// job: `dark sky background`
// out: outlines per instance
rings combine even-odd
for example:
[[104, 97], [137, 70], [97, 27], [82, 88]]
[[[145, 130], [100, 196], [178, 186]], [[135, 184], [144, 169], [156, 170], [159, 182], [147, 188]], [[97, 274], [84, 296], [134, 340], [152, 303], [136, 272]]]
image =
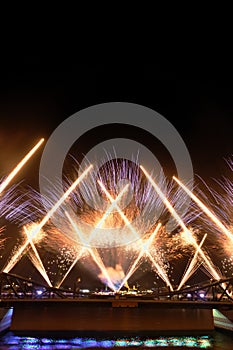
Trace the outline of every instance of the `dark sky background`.
[[[195, 172], [213, 185], [212, 177], [218, 178], [227, 171], [224, 159], [230, 157], [233, 153], [233, 80], [230, 76], [213, 73], [208, 75], [196, 74], [190, 69], [182, 72], [173, 68], [150, 64], [105, 64], [81, 64], [68, 58], [64, 61], [49, 57], [27, 56], [14, 59], [3, 58], [1, 63], [0, 76], [0, 177], [7, 174], [33, 145], [42, 137], [48, 138], [56, 127], [64, 120], [74, 113], [82, 109], [98, 103], [121, 101], [140, 104], [153, 109], [161, 114], [173, 124], [183, 139], [190, 153]], [[114, 137], [129, 137], [145, 144], [158, 158], [168, 175], [172, 175], [175, 170], [171, 159], [165, 148], [152, 136], [132, 127], [118, 126], [99, 127], [91, 131], [79, 140], [77, 149], [84, 153], [96, 144], [106, 139]], [[24, 179], [26, 183], [37, 187], [39, 163], [42, 152], [38, 152], [19, 175], [16, 181]]]
[[[233, 142], [232, 138], [233, 124], [233, 86], [231, 77], [214, 74], [207, 77], [196, 75], [190, 70], [185, 73], [172, 68], [149, 64], [133, 65], [129, 64], [121, 65], [114, 64], [108, 65], [81, 64], [69, 59], [57, 61], [53, 58], [33, 56], [28, 56], [4, 61], [1, 66], [0, 81], [0, 175], [6, 174], [29, 148], [41, 137], [48, 138], [54, 129], [64, 120], [77, 111], [95, 104], [114, 101], [121, 101], [137, 103], [156, 110], [171, 122], [179, 132], [186, 144], [191, 156], [195, 172], [207, 180], [212, 177], [219, 177], [224, 171], [225, 165], [223, 159], [228, 157], [232, 154]], [[167, 151], [154, 137], [130, 127], [126, 128], [121, 126], [115, 127], [109, 126], [92, 130], [80, 140], [78, 146], [84, 153], [97, 143], [112, 137], [127, 137], [136, 139], [151, 149], [159, 159], [163, 167], [168, 169], [168, 175], [174, 173], [173, 164]], [[37, 178], [40, 154], [38, 154], [21, 175], [34, 184]]]

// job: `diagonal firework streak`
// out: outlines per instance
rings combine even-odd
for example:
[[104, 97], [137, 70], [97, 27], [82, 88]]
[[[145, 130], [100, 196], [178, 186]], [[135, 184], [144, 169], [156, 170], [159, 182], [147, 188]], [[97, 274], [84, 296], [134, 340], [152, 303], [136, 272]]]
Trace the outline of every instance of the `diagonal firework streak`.
[[[100, 270], [107, 280], [111, 289], [115, 292], [115, 288], [110, 278], [109, 274], [108, 274], [101, 258], [99, 255], [99, 254], [95, 248], [95, 252], [94, 254], [93, 248], [88, 247], [84, 248], [86, 249], [93, 259], [99, 268]], [[78, 235], [81, 240], [81, 241], [83, 244], [87, 244], [87, 242], [85, 241], [81, 232], [68, 213], [69, 212], [65, 212], [66, 215], [70, 222], [73, 227], [73, 228]]]
[[202, 210], [215, 224], [223, 233], [227, 235], [227, 237], [233, 241], [233, 235], [222, 223], [212, 212], [195, 194], [191, 191], [179, 180], [174, 176], [173, 177], [173, 178], [177, 183], [193, 200]]
[[118, 289], [118, 293], [121, 289], [125, 284], [134, 272], [136, 268], [137, 265], [150, 246], [154, 238], [158, 231], [161, 226], [160, 222], [156, 227], [154, 231], [145, 243], [143, 243], [143, 245], [137, 258], [134, 262]]
[[172, 292], [173, 290], [173, 288], [166, 274], [161, 268], [160, 266], [155, 260], [152, 256], [150, 252], [148, 251], [146, 251], [146, 255], [147, 255], [154, 265], [157, 271], [157, 272], [159, 275], [165, 282], [170, 289]]
[[205, 234], [202, 239], [188, 267], [177, 289], [178, 290], [182, 289], [181, 288], [188, 279], [190, 278], [194, 271], [193, 270], [198, 258], [198, 255], [207, 236], [207, 234]]
[[[91, 164], [74, 182], [63, 195], [50, 210], [38, 225], [36, 229], [32, 231], [31, 240], [39, 233], [39, 232], [57, 210], [69, 196], [72, 192], [85, 177], [93, 167]], [[22, 245], [15, 255], [12, 258], [4, 269], [3, 272], [4, 272], [8, 273], [15, 265], [20, 259], [22, 256], [25, 250], [28, 246], [30, 244], [30, 240], [29, 239], [24, 243], [26, 244]]]
[[[140, 167], [143, 172], [163, 202], [166, 207], [182, 229], [183, 229], [184, 234], [191, 240], [191, 244], [193, 245], [195, 249], [198, 249], [198, 244], [192, 234], [190, 230], [187, 228], [182, 219], [178, 214], [166, 197], [158, 186], [155, 182], [142, 165], [140, 165]], [[210, 274], [217, 280], [221, 280], [221, 277], [216, 270], [212, 265], [202, 250], [203, 249], [200, 249], [199, 254], [204, 261], [209, 270]]]
[[[173, 289], [169, 280], [165, 273], [159, 265], [153, 258], [149, 252], [147, 252], [147, 254], [150, 259], [155, 266], [156, 268], [159, 272], [160, 277], [162, 277], [162, 278], [167, 284], [173, 291]], [[133, 227], [125, 215], [117, 205], [116, 204], [116, 208], [119, 213], [126, 224], [137, 238], [138, 240], [140, 237], [137, 232]], [[114, 200], [112, 197], [101, 182], [99, 180], [98, 182], [104, 192], [111, 202]], [[119, 288], [118, 290], [120, 290]]]
[[[136, 239], [140, 238], [137, 232], [132, 226], [130, 222], [123, 212], [122, 211], [117, 204], [115, 206], [122, 219], [123, 219], [125, 223], [129, 228], [135, 237]], [[114, 204], [114, 199], [106, 189], [102, 182], [98, 180], [98, 183], [105, 194], [112, 204], [113, 202]]]
[[41, 145], [44, 141], [43, 137], [26, 155], [11, 172], [6, 178], [0, 185], [0, 195], [12, 180], [18, 173], [27, 162], [37, 150]]
[[52, 285], [47, 274], [47, 273], [41, 260], [38, 252], [34, 244], [30, 235], [30, 233], [24, 225], [24, 230], [26, 234], [32, 248], [36, 257], [38, 264], [39, 265], [36, 265], [37, 270], [39, 271], [50, 287], [52, 287]]
[[[99, 221], [94, 229], [92, 230], [89, 238], [87, 242], [85, 239], [85, 245], [89, 245], [92, 240], [94, 238], [97, 229], [101, 228], [104, 222], [113, 210], [114, 209], [116, 208], [117, 202], [119, 202], [123, 195], [124, 195], [128, 188], [128, 184], [127, 184], [107, 209], [106, 211], [102, 217]], [[76, 257], [64, 276], [57, 286], [58, 289], [62, 284], [70, 272], [76, 264], [83, 254], [87, 247], [82, 247], [81, 251], [79, 253]]]
[[125, 194], [128, 189], [129, 185], [127, 184], [122, 190], [116, 198], [114, 200], [111, 196], [111, 201], [110, 199], [111, 204], [108, 209], [107, 209], [105, 213], [98, 223], [95, 228], [92, 232], [90, 237], [90, 241], [92, 239], [95, 234], [97, 229], [101, 228], [104, 222], [114, 209], [120, 208], [119, 207], [117, 203], [121, 200], [121, 199], [124, 194]]

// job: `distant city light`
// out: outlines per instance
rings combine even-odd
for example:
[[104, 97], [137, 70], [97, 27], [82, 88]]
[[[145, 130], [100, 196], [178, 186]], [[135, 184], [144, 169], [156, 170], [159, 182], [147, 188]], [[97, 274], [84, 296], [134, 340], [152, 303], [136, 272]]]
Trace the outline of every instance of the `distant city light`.
[[36, 292], [37, 296], [41, 296], [43, 294], [43, 290], [36, 290]]

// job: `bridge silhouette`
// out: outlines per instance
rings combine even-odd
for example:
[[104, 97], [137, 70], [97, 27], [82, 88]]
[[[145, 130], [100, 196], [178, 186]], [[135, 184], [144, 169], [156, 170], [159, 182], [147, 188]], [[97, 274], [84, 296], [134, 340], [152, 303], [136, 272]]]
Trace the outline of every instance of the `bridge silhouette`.
[[228, 306], [229, 308], [233, 308], [233, 277], [226, 278], [216, 281], [211, 280], [183, 288], [179, 290], [170, 291], [169, 287], [157, 288], [157, 290], [150, 294], [140, 295], [124, 295], [116, 293], [113, 295], [97, 295], [91, 292], [83, 294], [75, 283], [73, 289], [49, 287], [48, 285], [14, 274], [1, 272], [0, 277], [0, 303], [4, 305], [7, 301], [8, 306], [10, 302], [14, 303], [18, 301], [43, 301], [66, 300], [85, 301], [83, 299], [99, 301], [108, 299], [121, 300], [135, 300], [140, 302], [147, 301], [151, 301], [159, 303], [168, 303], [177, 305], [182, 304], [183, 306], [196, 305], [216, 308], [218, 306]]
[[[45, 284], [10, 273], [0, 273], [0, 310], [6, 310], [4, 323], [10, 330], [18, 332], [37, 331], [50, 331], [113, 332], [149, 332], [181, 332], [185, 331], [201, 333], [212, 332], [215, 326], [216, 312], [219, 325], [229, 329], [233, 330], [232, 318], [233, 308], [233, 277], [222, 279], [218, 281], [208, 281], [175, 291], [171, 291], [166, 287], [157, 290], [153, 293], [148, 295], [127, 295], [115, 293], [115, 295], [97, 295], [93, 293], [82, 293], [75, 284], [73, 290], [69, 289], [50, 287]], [[224, 314], [228, 317], [223, 320]]]

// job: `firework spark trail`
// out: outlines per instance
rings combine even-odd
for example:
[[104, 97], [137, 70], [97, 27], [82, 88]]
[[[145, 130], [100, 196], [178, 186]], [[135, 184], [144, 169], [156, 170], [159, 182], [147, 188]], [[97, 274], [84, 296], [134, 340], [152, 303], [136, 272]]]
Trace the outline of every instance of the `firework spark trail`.
[[[40, 272], [42, 276], [46, 281], [51, 288], [52, 286], [52, 285], [47, 274], [47, 273], [41, 260], [38, 252], [32, 240], [30, 233], [24, 225], [24, 230], [26, 234], [27, 238], [33, 250], [37, 260], [37, 263], [35, 267], [36, 267], [39, 272]], [[34, 264], [35, 266], [35, 263]]]
[[43, 137], [26, 155], [18, 164], [7, 177], [1, 184], [0, 187], [0, 195], [12, 180], [18, 173], [26, 163], [32, 156], [34, 154], [44, 141]]
[[147, 255], [154, 265], [158, 274], [159, 274], [162, 279], [166, 282], [167, 286], [169, 286], [172, 292], [173, 290], [173, 288], [165, 272], [161, 269], [160, 265], [156, 262], [149, 251], [146, 251], [146, 255]]
[[[101, 227], [108, 216], [109, 215], [110, 215], [112, 210], [115, 208], [117, 203], [121, 198], [126, 191], [128, 187], [128, 184], [127, 184], [111, 204], [111, 205], [107, 210], [99, 221], [96, 226], [94, 230], [93, 229], [88, 240], [88, 243], [85, 239], [85, 245], [88, 245], [91, 241], [96, 233], [96, 228], [101, 228]], [[70, 272], [76, 264], [83, 254], [87, 247], [82, 247], [81, 251], [79, 253], [73, 262], [70, 266], [66, 273], [63, 277], [61, 281], [57, 286], [59, 288], [62, 284]], [[107, 211], [108, 215], [106, 215], [106, 213]], [[104, 217], [104, 221], [103, 219]]]
[[[72, 200], [69, 202], [69, 206], [76, 212], [80, 213], [82, 221], [86, 221], [89, 226], [96, 226], [100, 210], [105, 211], [107, 207], [106, 203], [100, 194], [100, 186], [97, 181], [99, 179], [108, 190], [112, 197], [116, 198], [119, 184], [127, 178], [130, 183], [130, 190], [123, 202], [130, 204], [123, 211], [129, 221], [134, 220], [134, 227], [140, 237], [146, 232], [150, 232], [151, 228], [157, 223], [159, 217], [166, 214], [166, 208], [160, 198], [154, 190], [153, 186], [146, 179], [138, 164], [132, 164], [124, 161], [116, 164], [113, 162], [106, 164], [97, 172], [94, 166], [89, 176], [80, 185], [77, 191], [72, 192], [71, 196]], [[24, 214], [20, 215], [19, 211], [15, 210], [12, 214], [15, 222], [22, 224], [27, 224], [32, 221], [38, 220], [38, 218], [43, 217], [46, 213], [58, 199], [59, 187], [57, 183], [50, 183], [47, 192], [49, 193], [43, 197], [43, 208], [41, 205], [41, 195], [35, 191], [26, 193], [29, 197], [27, 205], [23, 205]], [[183, 198], [187, 196], [183, 190], [179, 187], [175, 192], [173, 187], [161, 174], [156, 177], [156, 181], [160, 188], [177, 211], [181, 213], [181, 216], [185, 223], [189, 222], [195, 218], [193, 211], [188, 211], [189, 217], [186, 215], [186, 211], [182, 211]], [[58, 209], [54, 218], [62, 229], [72, 236], [72, 229], [67, 232], [66, 221], [67, 220], [62, 209]], [[130, 240], [138, 239], [135, 232], [131, 232], [129, 227], [126, 224], [125, 229]], [[68, 188], [72, 183], [70, 178], [66, 176], [64, 183], [64, 188]], [[113, 236], [115, 240], [122, 244], [122, 239], [121, 230], [120, 234]], [[113, 218], [119, 223], [122, 218], [119, 214]], [[83, 234], [89, 231], [87, 227], [81, 227]], [[96, 235], [95, 237], [96, 245], [100, 243]], [[170, 223], [174, 226], [174, 218]], [[109, 201], [106, 195], [105, 200]], [[105, 244], [102, 240], [100, 244]], [[74, 169], [76, 174], [78, 170]], [[156, 208], [156, 213], [153, 209]]]
[[233, 235], [222, 223], [204, 204], [203, 202], [198, 199], [198, 197], [191, 192], [183, 183], [174, 176], [173, 175], [173, 179], [177, 182], [177, 184], [183, 188], [183, 189], [196, 203], [203, 211], [216, 225], [223, 233], [227, 235], [227, 237], [233, 241]]
[[[88, 180], [80, 186], [80, 191], [73, 193], [75, 203], [79, 206], [81, 206], [85, 203], [89, 203], [90, 201], [94, 204], [96, 209], [103, 207], [104, 202], [99, 194], [99, 187], [97, 182], [97, 178], [103, 183], [108, 185], [108, 186], [112, 191], [112, 195], [117, 195], [118, 181], [124, 179], [128, 179], [135, 194], [134, 198], [137, 206], [141, 209], [150, 210], [152, 203], [157, 206], [161, 205], [161, 201], [158, 196], [154, 196], [154, 191], [152, 187], [148, 182], [142, 186], [143, 182], [142, 174], [136, 160], [132, 158], [132, 161], [126, 160], [122, 160], [118, 162], [113, 161], [112, 157], [116, 158], [116, 154], [110, 155], [100, 161], [105, 165], [100, 169], [94, 168], [92, 173]], [[159, 181], [160, 185], [165, 191], [166, 183], [163, 176], [160, 176]], [[68, 178], [67, 180], [68, 184], [70, 181]], [[76, 160], [74, 161], [78, 164]]]
[[145, 243], [142, 242], [142, 246], [139, 254], [137, 258], [134, 262], [127, 274], [124, 278], [122, 282], [117, 291], [118, 292], [120, 291], [122, 287], [126, 284], [128, 280], [132, 275], [135, 271], [138, 263], [139, 263], [140, 260], [149, 248], [154, 239], [156, 234], [159, 230], [161, 226], [160, 222], [156, 227], [154, 231]]
[[[76, 180], [63, 195], [51, 209], [38, 225], [36, 229], [34, 230], [33, 231], [31, 235], [31, 239], [35, 237], [56, 211], [59, 208], [72, 192], [84, 178], [92, 168], [92, 165], [90, 165]], [[15, 265], [20, 259], [24, 251], [28, 246], [31, 243], [28, 239], [25, 244], [21, 247], [9, 262], [2, 272], [4, 272], [8, 273]]]
[[[127, 184], [115, 199], [112, 198], [109, 194], [102, 184], [103, 183], [99, 183], [101, 184], [101, 188], [104, 188], [106, 194], [107, 194], [107, 192], [110, 197], [108, 197], [110, 200], [111, 204], [107, 209], [105, 212], [105, 213], [100, 220], [93, 231], [91, 233], [90, 240], [95, 234], [97, 229], [101, 228], [104, 222], [111, 213], [112, 212], [114, 208], [119, 208], [119, 205], [118, 207], [117, 202], [119, 202], [121, 198], [125, 193], [127, 190], [129, 185]], [[110, 198], [111, 197], [111, 199]]]
[[[95, 253], [94, 253], [92, 248], [87, 247], [85, 248], [92, 257], [95, 262], [99, 268], [103, 275], [104, 275], [108, 282], [109, 287], [114, 291], [116, 291], [116, 290], [107, 272], [106, 268], [103, 263], [102, 260], [99, 255], [98, 251], [95, 248]], [[74, 229], [76, 233], [77, 233], [83, 244], [85, 244], [87, 243], [83, 237], [83, 236], [79, 229], [70, 216], [66, 211], [65, 213], [66, 215]]]
[[[117, 210], [121, 217], [134, 235], [136, 239], [140, 238], [138, 234], [131, 224], [128, 219], [124, 214], [117, 204], [115, 206]], [[104, 185], [99, 181], [98, 182], [101, 188], [109, 199], [111, 203], [114, 203], [114, 199], [106, 189]]]
[[207, 234], [205, 234], [202, 239], [188, 267], [179, 285], [177, 290], [180, 290], [181, 288], [184, 284], [191, 276], [194, 272], [194, 268], [196, 263], [198, 259], [198, 257], [200, 250], [201, 249], [204, 242], [207, 236]]
[[74, 260], [73, 261], [69, 268], [64, 275], [61, 281], [54, 287], [59, 288], [60, 288], [60, 287], [68, 275], [77, 263], [80, 258], [82, 257], [84, 250], [85, 249], [81, 250]]
[[[159, 265], [159, 264], [155, 262], [155, 261], [149, 252], [147, 251], [146, 253], [152, 262], [155, 266], [160, 276], [167, 284], [171, 289], [172, 291], [173, 289], [169, 280], [165, 273]], [[118, 206], [116, 206], [116, 208], [121, 216], [122, 218], [129, 227], [133, 233], [135, 236], [136, 234], [137, 239], [140, 238], [140, 237], [127, 218]], [[115, 200], [112, 197], [101, 182], [99, 180], [98, 182], [105, 193], [111, 202]]]
[[[143, 166], [140, 166], [145, 175], [152, 185], [168, 209], [171, 214], [183, 230], [184, 233], [187, 237], [192, 245], [197, 249], [198, 249], [198, 244], [193, 236], [191, 232], [186, 226], [181, 218], [174, 209], [163, 193], [160, 189], [156, 184], [152, 178], [144, 168]], [[200, 249], [199, 254], [202, 258], [206, 264], [211, 274], [216, 280], [220, 280], [222, 278], [221, 277], [216, 270], [212, 265], [202, 250], [203, 249]]]
[[[115, 197], [119, 182], [126, 179], [131, 183], [131, 189], [134, 193], [134, 197], [135, 205], [139, 211], [144, 214], [139, 216], [138, 218], [140, 222], [136, 221], [139, 227], [138, 232], [142, 234], [150, 229], [158, 220], [157, 213], [161, 217], [166, 211], [160, 197], [157, 194], [149, 181], [145, 181], [145, 177], [138, 164], [138, 158], [134, 159], [133, 156], [131, 161], [127, 160], [113, 161], [112, 156], [115, 158], [117, 154], [107, 155], [107, 161], [103, 160], [104, 166], [98, 172], [93, 169], [92, 175], [88, 177], [88, 180], [81, 184], [80, 191], [72, 193], [73, 199], [73, 203], [77, 206], [81, 208], [84, 203], [92, 203], [93, 207], [96, 209], [103, 207], [104, 203], [99, 193], [99, 185], [96, 179], [99, 179], [101, 183], [105, 184], [106, 188], [111, 189], [111, 195]], [[170, 201], [173, 205], [176, 211], [179, 212], [185, 223], [195, 219], [194, 212], [182, 210], [187, 196], [179, 187], [175, 192], [174, 190], [174, 186], [165, 179], [162, 170], [156, 177], [156, 181], [159, 187]], [[67, 177], [67, 183], [71, 182]], [[156, 208], [156, 215], [154, 212], [154, 208]], [[171, 220], [171, 225], [173, 225]]]
[[88, 247], [83, 247], [76, 257], [72, 263], [69, 268], [64, 275], [62, 279], [56, 286], [56, 288], [60, 288], [60, 287], [71, 271], [77, 263], [79, 259], [83, 256], [84, 253], [87, 248]]
[[25, 206], [21, 206], [19, 209], [19, 201], [20, 201], [22, 197], [17, 193], [17, 189], [18, 185], [16, 184], [17, 185], [12, 185], [9, 189], [5, 190], [0, 196], [0, 217], [5, 217], [7, 220], [12, 221], [13, 215], [20, 212], [20, 214], [23, 215], [25, 214], [25, 209], [24, 211]]

